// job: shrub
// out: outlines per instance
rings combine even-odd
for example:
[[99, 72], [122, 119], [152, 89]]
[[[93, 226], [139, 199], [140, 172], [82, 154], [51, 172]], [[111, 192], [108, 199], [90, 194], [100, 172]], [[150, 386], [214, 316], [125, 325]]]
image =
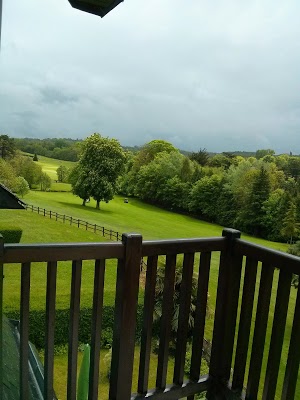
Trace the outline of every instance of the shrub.
[[22, 233], [22, 229], [19, 227], [9, 227], [11, 228], [3, 227], [3, 229], [0, 225], [0, 233], [3, 237], [4, 241], [4, 243], [19, 243], [21, 239]]
[[[43, 348], [45, 344], [45, 323], [46, 319], [44, 310], [31, 310], [29, 318], [30, 330], [30, 341], [39, 349]], [[55, 346], [63, 346], [68, 343], [69, 333], [69, 309], [63, 309], [55, 311]], [[108, 348], [111, 346], [113, 338], [114, 316], [114, 306], [104, 306], [103, 309], [102, 324], [101, 343], [101, 347]], [[92, 308], [84, 308], [80, 310], [79, 337], [79, 343], [90, 343], [91, 335]], [[139, 340], [141, 334], [142, 320], [142, 306], [139, 304], [137, 312], [137, 317], [136, 340]], [[9, 319], [20, 320], [20, 315], [19, 311], [10, 311], [5, 314]]]

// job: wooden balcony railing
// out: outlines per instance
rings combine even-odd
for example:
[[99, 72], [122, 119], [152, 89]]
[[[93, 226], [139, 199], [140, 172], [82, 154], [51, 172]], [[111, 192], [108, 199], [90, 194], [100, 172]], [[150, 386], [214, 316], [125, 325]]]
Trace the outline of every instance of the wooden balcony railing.
[[[72, 261], [71, 275], [67, 399], [76, 399], [77, 363], [82, 265], [83, 260], [94, 260], [94, 277], [89, 390], [89, 399], [98, 399], [100, 343], [106, 260], [117, 259], [114, 327], [109, 395], [109, 399], [177, 399], [186, 397], [190, 400], [198, 393], [206, 392], [207, 399], [250, 398], [274, 399], [278, 393], [277, 382], [283, 346], [288, 308], [294, 313], [286, 361], [285, 374], [278, 398], [292, 400], [295, 395], [300, 357], [300, 297], [298, 292], [294, 303], [290, 301], [292, 274], [300, 275], [300, 258], [269, 249], [241, 240], [239, 231], [225, 229], [222, 237], [214, 238], [143, 241], [139, 234], [123, 234], [122, 242], [104, 243], [44, 244], [4, 244], [0, 240], [0, 277], [3, 277], [3, 266], [10, 264], [7, 268], [14, 268], [14, 264], [21, 264], [20, 327], [20, 391], [24, 400], [29, 398], [28, 383], [28, 357], [31, 263], [38, 262], [47, 262], [45, 348], [44, 371], [44, 399], [53, 399], [54, 335], [57, 273], [60, 261]], [[148, 387], [156, 277], [158, 262], [160, 256], [165, 256], [165, 275], [155, 388]], [[216, 258], [220, 259], [216, 267], [218, 276], [209, 375], [200, 376], [202, 348], [208, 318], [206, 314], [210, 279], [214, 279], [211, 272], [212, 258], [216, 265]], [[170, 385], [167, 376], [176, 260], [178, 255], [183, 255], [180, 300], [173, 381]], [[139, 372], [137, 387], [132, 387], [132, 375], [134, 360], [136, 318], [140, 277], [141, 258], [147, 258], [140, 353]], [[191, 301], [191, 284], [194, 271], [198, 276], [197, 298], [194, 318], [190, 378], [185, 380], [184, 367], [188, 334], [188, 318]], [[272, 324], [270, 344], [266, 346], [267, 323]], [[3, 279], [0, 279], [1, 311], [3, 294]], [[272, 295], [276, 306], [269, 314]], [[262, 361], [267, 352], [266, 368]], [[273, 286], [274, 274], [279, 284]]]

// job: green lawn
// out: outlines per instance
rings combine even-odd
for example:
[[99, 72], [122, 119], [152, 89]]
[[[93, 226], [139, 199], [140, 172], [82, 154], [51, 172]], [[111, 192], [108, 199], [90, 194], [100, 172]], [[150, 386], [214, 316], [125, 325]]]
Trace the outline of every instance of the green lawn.
[[[191, 217], [174, 213], [143, 203], [136, 199], [130, 199], [128, 204], [124, 203], [122, 196], [116, 196], [114, 200], [108, 203], [101, 203], [101, 209], [96, 211], [93, 199], [85, 208], [81, 204], [81, 200], [70, 193], [61, 193], [32, 191], [23, 199], [28, 203], [77, 218], [101, 225], [120, 232], [138, 232], [142, 234], [144, 239], [157, 239], [220, 236], [223, 228], [217, 225], [204, 222]], [[0, 210], [0, 220], [8, 225], [13, 221], [13, 225], [20, 225], [23, 230], [22, 242], [47, 242], [102, 241], [101, 237], [75, 227], [71, 227], [28, 211]], [[6, 266], [5, 273], [5, 302], [7, 307], [11, 309], [18, 307], [19, 285], [20, 270], [18, 266]], [[45, 308], [45, 264], [34, 264], [33, 268], [31, 308]], [[58, 285], [57, 306], [63, 308], [68, 305], [70, 288], [70, 263], [60, 263]], [[282, 385], [293, 316], [293, 308], [297, 291], [292, 288], [282, 360], [278, 385]], [[92, 262], [85, 262], [84, 267], [82, 290], [82, 305], [88, 306], [92, 299], [93, 273], [93, 266]], [[111, 262], [107, 270], [105, 285], [105, 301], [108, 305], [113, 303], [115, 286], [115, 263]], [[218, 275], [218, 254], [214, 254], [212, 260], [211, 272], [209, 288], [209, 307], [214, 308]], [[287, 245], [250, 237], [243, 234], [244, 239], [276, 249], [286, 251]], [[278, 273], [276, 270], [275, 275], [270, 311], [271, 318], [274, 311]], [[206, 329], [206, 337], [210, 339], [214, 319], [208, 319]], [[269, 322], [268, 327], [266, 345], [267, 351], [272, 328]], [[58, 358], [56, 369], [56, 376], [61, 376], [58, 367], [64, 363]], [[300, 389], [295, 397], [300, 400]], [[60, 398], [65, 398], [62, 393]]]
[[75, 164], [74, 162], [70, 161], [58, 160], [42, 156], [38, 156], [38, 160], [37, 164], [38, 164], [42, 167], [43, 171], [44, 172], [45, 172], [49, 175], [52, 180], [57, 180], [57, 175], [56, 171], [58, 167], [62, 165], [67, 167], [68, 168], [72, 168]]

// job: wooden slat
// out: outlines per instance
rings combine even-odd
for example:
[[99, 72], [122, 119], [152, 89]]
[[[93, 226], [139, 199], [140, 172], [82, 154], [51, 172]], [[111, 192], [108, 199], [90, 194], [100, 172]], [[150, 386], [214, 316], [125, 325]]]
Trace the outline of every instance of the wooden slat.
[[56, 287], [57, 269], [57, 262], [49, 262], [47, 266], [47, 278], [46, 301], [46, 326], [45, 343], [44, 382], [44, 398], [48, 400], [53, 400], [54, 395], [53, 388], [54, 349], [54, 338], [55, 316]]
[[179, 306], [178, 326], [177, 335], [175, 358], [174, 373], [173, 382], [178, 385], [182, 385], [184, 377], [184, 370], [186, 347], [189, 324], [189, 319], [191, 303], [192, 281], [193, 275], [194, 257], [194, 253], [189, 253], [184, 255], [182, 275], [182, 282], [180, 287]]
[[67, 399], [72, 400], [76, 398], [77, 370], [78, 337], [79, 329], [80, 301], [81, 274], [82, 270], [82, 261], [78, 260], [72, 262], [72, 278], [71, 287], [70, 310], [69, 339], [68, 358], [68, 370], [67, 393]]
[[198, 281], [197, 297], [195, 315], [193, 334], [193, 340], [191, 361], [190, 378], [195, 381], [198, 381], [200, 375], [202, 352], [204, 336], [205, 323], [207, 303], [208, 294], [209, 274], [210, 270], [211, 254], [210, 252], [202, 252], [200, 258]]
[[138, 296], [140, 269], [142, 246], [142, 236], [137, 234], [127, 234], [122, 237], [125, 253], [124, 260], [118, 263], [117, 280], [115, 308], [115, 319], [113, 340], [112, 355], [109, 398], [117, 400], [125, 399], [129, 399], [131, 394], [133, 364], [134, 358], [136, 315]]
[[29, 399], [29, 365], [28, 361], [29, 353], [29, 312], [30, 290], [30, 275], [31, 263], [23, 263], [21, 267], [21, 286], [20, 309], [20, 392], [22, 395], [22, 400], [26, 400]]
[[168, 363], [169, 349], [169, 345], [171, 329], [171, 324], [173, 308], [174, 283], [175, 281], [176, 255], [170, 255], [166, 257], [164, 285], [163, 297], [161, 322], [160, 329], [160, 337], [158, 357], [158, 361], [156, 381], [156, 387], [160, 389], [164, 389], [166, 385], [167, 367]]
[[139, 372], [138, 389], [138, 393], [147, 393], [148, 387], [149, 368], [151, 348], [153, 318], [153, 316], [155, 297], [155, 290], [157, 269], [157, 265], [158, 257], [153, 255], [152, 257], [148, 257], [147, 264], [146, 280], [145, 289], [144, 299], [143, 322], [141, 341]]
[[239, 325], [239, 329], [236, 352], [232, 388], [233, 390], [242, 391], [243, 389], [244, 380], [247, 357], [249, 342], [250, 330], [252, 318], [253, 306], [256, 282], [257, 270], [257, 261], [249, 257], [247, 257], [245, 269], [243, 293], [241, 308], [241, 313]]
[[265, 380], [263, 394], [263, 400], [270, 400], [275, 398], [276, 389], [276, 385], [278, 377], [279, 368], [285, 329], [288, 308], [292, 274], [281, 269], [279, 276], [275, 310], [274, 315], [273, 325], [268, 360]]
[[298, 287], [298, 290], [295, 308], [292, 330], [289, 349], [287, 362], [282, 393], [282, 400], [287, 400], [294, 399], [295, 395], [296, 387], [297, 383], [299, 366], [300, 362], [300, 348], [299, 344], [300, 330], [300, 291]]
[[256, 315], [254, 334], [252, 346], [250, 365], [247, 385], [246, 394], [246, 398], [252, 399], [256, 399], [257, 397], [262, 364], [265, 341], [268, 319], [269, 310], [272, 287], [274, 268], [268, 264], [262, 264], [259, 293]]
[[98, 390], [99, 370], [100, 348], [101, 327], [102, 321], [103, 301], [104, 289], [105, 267], [105, 260], [96, 260], [95, 263], [94, 284], [93, 307], [92, 318], [91, 341], [90, 363], [89, 382], [89, 400], [98, 400]]

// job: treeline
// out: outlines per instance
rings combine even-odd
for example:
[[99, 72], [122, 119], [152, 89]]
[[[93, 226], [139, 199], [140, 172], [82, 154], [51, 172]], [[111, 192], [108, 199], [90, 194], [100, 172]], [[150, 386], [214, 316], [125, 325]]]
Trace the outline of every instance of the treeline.
[[126, 196], [135, 196], [141, 199], [164, 207], [171, 210], [189, 213], [201, 219], [222, 225], [239, 229], [250, 234], [276, 241], [294, 241], [299, 237], [300, 207], [300, 157], [289, 155], [275, 155], [273, 150], [258, 150], [255, 157], [246, 158], [229, 153], [218, 154], [212, 157], [203, 148], [187, 157], [183, 155], [171, 144], [161, 140], [155, 140], [145, 145], [136, 155], [129, 155], [124, 174], [119, 179], [119, 191]]
[[[78, 161], [81, 153], [84, 140], [79, 139], [61, 138], [48, 138], [44, 139], [22, 138], [16, 138], [12, 140], [14, 140], [16, 148], [23, 152], [43, 156], [60, 160], [71, 161]], [[123, 149], [132, 153], [136, 153], [140, 150], [140, 146], [122, 146]]]
[[30, 189], [38, 187], [44, 191], [49, 189], [51, 185], [51, 179], [47, 174], [43, 172], [41, 166], [34, 161], [38, 159], [23, 155], [17, 151], [15, 140], [5, 135], [0, 135], [0, 183], [4, 184], [7, 188], [23, 197]]
[[22, 139], [14, 138], [16, 148], [24, 152], [44, 156], [61, 160], [72, 161], [78, 161], [81, 147], [81, 140], [67, 139], [58, 138], [36, 139], [26, 138]]

